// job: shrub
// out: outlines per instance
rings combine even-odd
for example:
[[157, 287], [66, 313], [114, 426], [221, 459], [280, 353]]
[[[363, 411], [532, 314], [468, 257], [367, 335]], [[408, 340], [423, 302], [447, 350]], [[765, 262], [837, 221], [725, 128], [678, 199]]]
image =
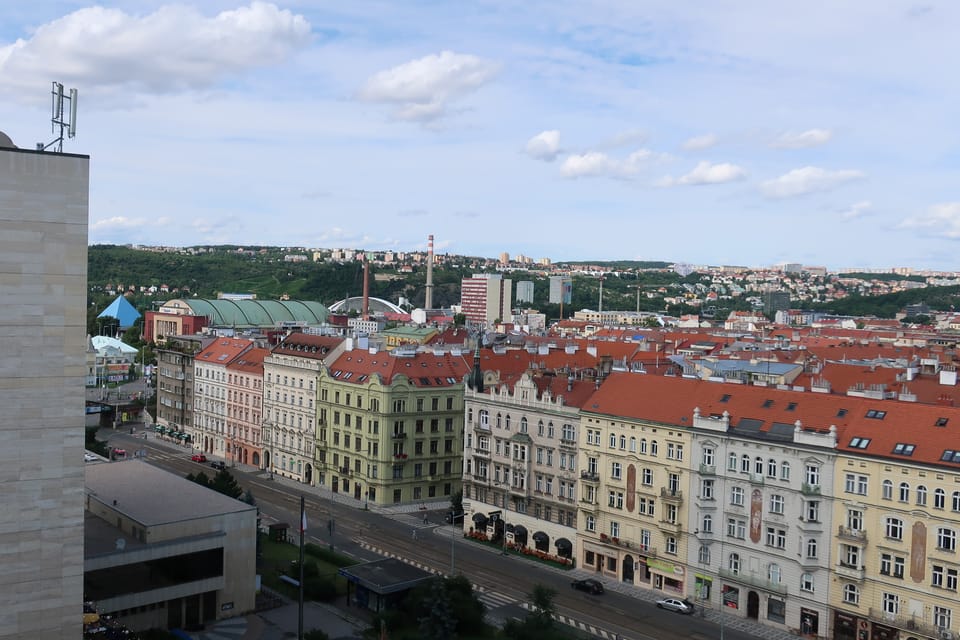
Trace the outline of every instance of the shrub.
[[317, 576], [304, 577], [304, 594], [305, 598], [313, 601], [329, 601], [334, 599], [338, 596], [335, 580], [329, 576]]

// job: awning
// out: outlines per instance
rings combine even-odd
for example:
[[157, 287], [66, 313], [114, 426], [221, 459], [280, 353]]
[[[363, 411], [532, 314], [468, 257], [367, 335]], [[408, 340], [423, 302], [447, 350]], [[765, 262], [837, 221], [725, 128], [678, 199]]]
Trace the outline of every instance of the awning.
[[559, 551], [564, 549], [568, 550], [572, 549], [572, 543], [568, 539], [564, 538], [559, 538], [555, 541], [555, 545]]
[[513, 524], [506, 524], [506, 531], [511, 533], [514, 532], [515, 528], [515, 525]]
[[473, 514], [472, 518], [475, 524], [482, 526], [484, 526], [488, 519], [486, 515], [482, 513], [478, 512]]
[[513, 530], [516, 537], [526, 537], [528, 533], [526, 528], [522, 525], [516, 525]]
[[541, 531], [537, 531], [532, 535], [532, 539], [537, 542], [545, 541], [549, 541], [549, 536]]

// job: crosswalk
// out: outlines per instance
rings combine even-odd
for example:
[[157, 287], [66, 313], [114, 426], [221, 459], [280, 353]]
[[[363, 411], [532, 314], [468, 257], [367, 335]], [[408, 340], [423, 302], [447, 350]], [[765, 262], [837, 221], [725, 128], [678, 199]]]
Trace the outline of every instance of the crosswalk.
[[478, 599], [486, 605], [491, 610], [510, 605], [516, 604], [517, 600], [507, 595], [495, 592], [488, 592], [482, 587], [474, 585], [474, 589]]

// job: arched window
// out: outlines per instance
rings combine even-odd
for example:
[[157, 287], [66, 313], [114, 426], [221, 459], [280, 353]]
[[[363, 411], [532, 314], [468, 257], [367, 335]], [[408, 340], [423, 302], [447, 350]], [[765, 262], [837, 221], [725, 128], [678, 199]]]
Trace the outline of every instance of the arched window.
[[750, 458], [748, 454], [743, 454], [741, 460], [741, 464], [740, 471], [743, 473], [750, 473]]
[[818, 542], [816, 538], [811, 538], [807, 540], [806, 547], [806, 557], [809, 559], [814, 559], [818, 557]]
[[892, 500], [893, 490], [893, 483], [890, 479], [885, 479], [882, 483], [882, 499], [887, 500]]
[[926, 506], [927, 500], [927, 488], [923, 485], [918, 485], [916, 492], [916, 505], [921, 506]]
[[713, 533], [713, 519], [711, 515], [707, 514], [703, 516], [702, 523], [702, 533]]
[[738, 457], [736, 453], [730, 453], [728, 456], [728, 463], [727, 467], [729, 471], [736, 471], [738, 464]]
[[709, 547], [705, 545], [700, 545], [698, 553], [698, 563], [708, 565], [711, 560]]
[[524, 434], [528, 433], [528, 425], [527, 418], [523, 417], [520, 422], [520, 432]]
[[655, 456], [659, 455], [658, 454], [658, 444], [656, 440], [651, 440], [650, 447], [650, 455]]
[[640, 441], [640, 452], [641, 454], [645, 454], [648, 452], [648, 448], [647, 441], [644, 437]]
[[858, 605], [860, 600], [860, 593], [858, 587], [853, 584], [846, 584], [843, 588], [843, 601], [848, 604]]
[[541, 420], [538, 421], [537, 434], [538, 436], [543, 437], [545, 433], [544, 426], [544, 422]]
[[635, 437], [631, 436], [630, 438], [629, 445], [629, 451], [633, 453], [637, 453], [637, 441]]
[[489, 412], [486, 410], [479, 410], [479, 418], [481, 427], [485, 428], [489, 428]]
[[740, 571], [740, 558], [739, 554], [735, 553], [730, 553], [728, 561], [728, 568], [733, 575], [738, 575]]
[[941, 509], [945, 509], [945, 493], [943, 489], [939, 488], [934, 491], [934, 508]]
[[770, 458], [767, 463], [767, 476], [773, 478], [777, 478], [777, 460]]
[[764, 470], [764, 463], [761, 457], [757, 456], [755, 460], [754, 471], [757, 475], [762, 475]]
[[899, 501], [904, 502], [908, 502], [909, 498], [910, 488], [909, 483], [901, 482], [899, 486]]
[[626, 436], [624, 435], [620, 435], [619, 440], [619, 447], [622, 451], [626, 449]]
[[505, 430], [509, 431], [511, 428], [511, 418], [509, 414], [507, 414], [505, 418]]
[[502, 415], [499, 413], [497, 413], [496, 420], [496, 428], [501, 430], [502, 426]]
[[956, 512], [960, 510], [960, 491], [956, 491], [952, 493], [952, 510]]

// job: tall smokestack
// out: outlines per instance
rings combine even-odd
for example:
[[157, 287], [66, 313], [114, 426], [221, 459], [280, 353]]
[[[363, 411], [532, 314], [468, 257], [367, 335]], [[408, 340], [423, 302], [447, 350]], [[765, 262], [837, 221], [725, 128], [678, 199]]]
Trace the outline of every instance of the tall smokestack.
[[362, 259], [363, 261], [363, 284], [362, 317], [363, 320], [369, 320], [369, 263], [365, 252]]
[[433, 307], [432, 299], [433, 279], [433, 275], [434, 249], [433, 244], [434, 238], [432, 234], [428, 236], [427, 267], [426, 283], [425, 296], [425, 303], [424, 308], [430, 311]]

